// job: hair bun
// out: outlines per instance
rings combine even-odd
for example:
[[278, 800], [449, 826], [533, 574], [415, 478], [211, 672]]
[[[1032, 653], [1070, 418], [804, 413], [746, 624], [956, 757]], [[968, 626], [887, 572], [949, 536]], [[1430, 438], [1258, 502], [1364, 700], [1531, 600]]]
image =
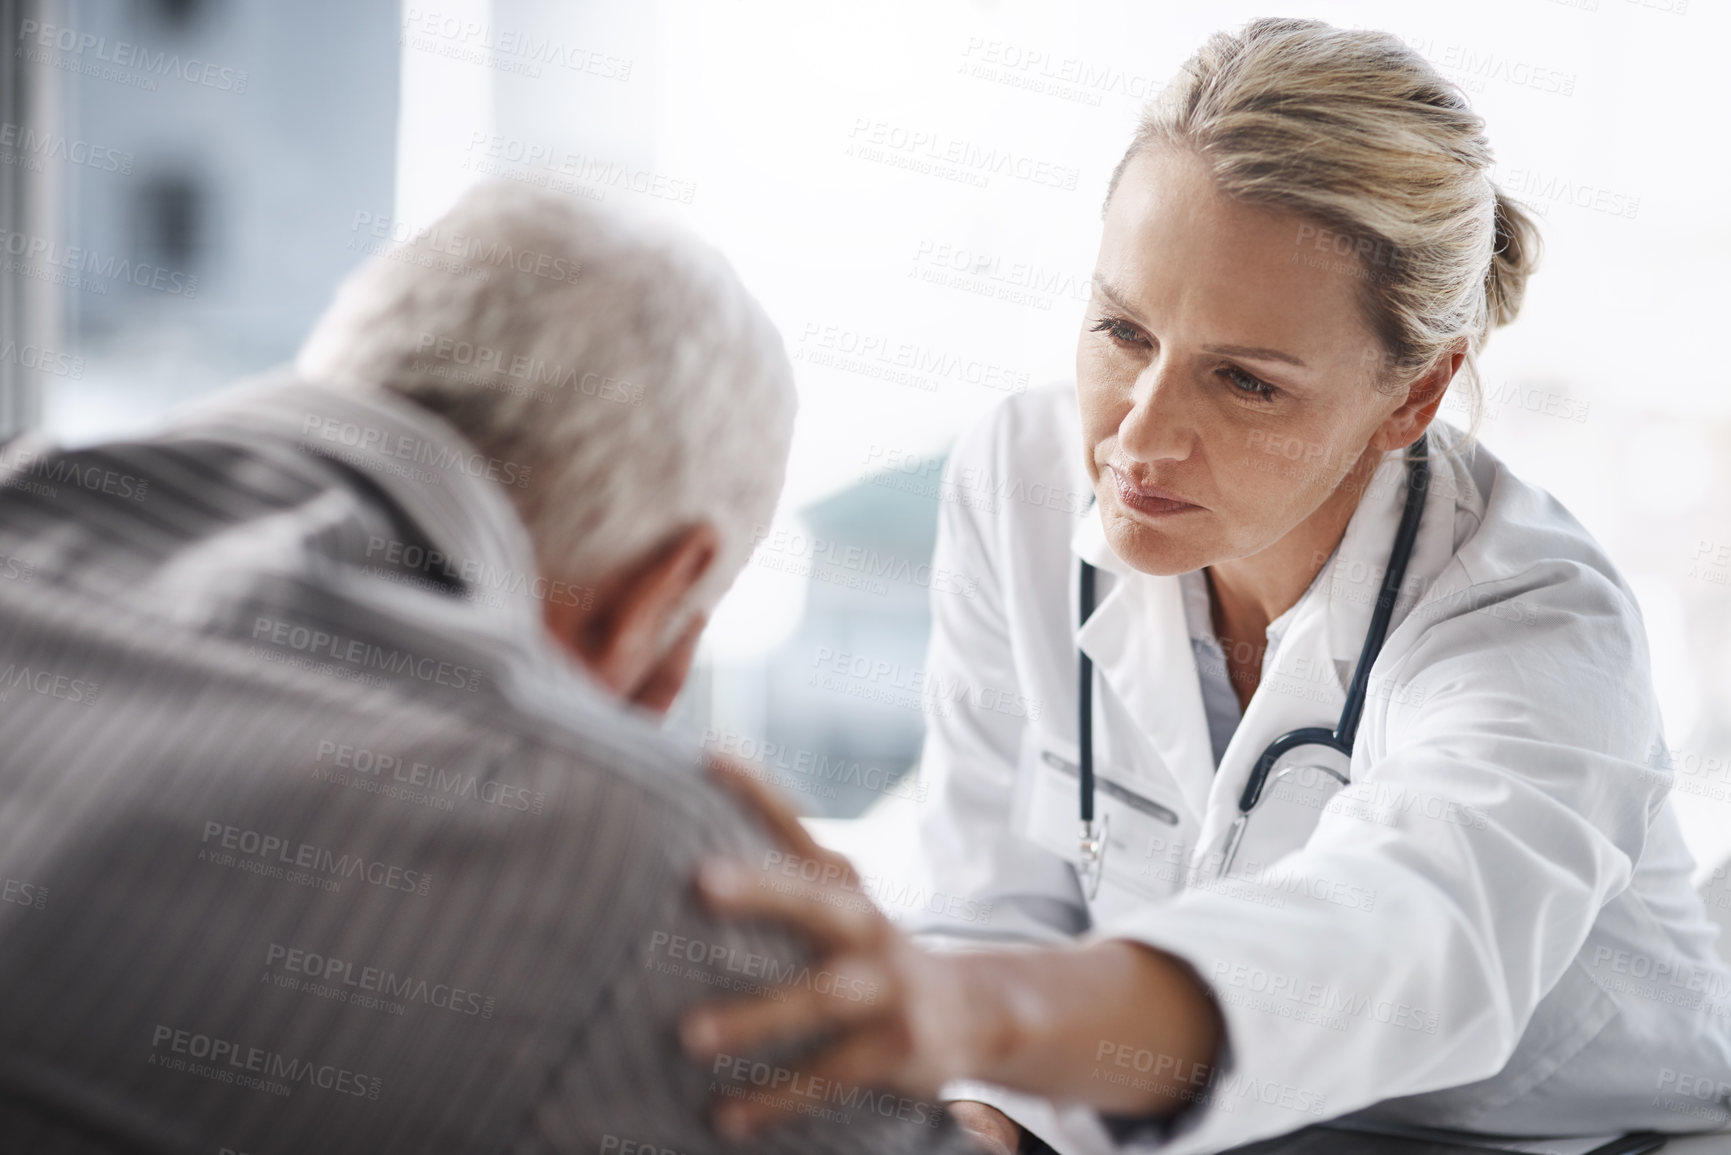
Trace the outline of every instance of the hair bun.
[[1493, 185], [1495, 196], [1494, 222], [1495, 230], [1494, 249], [1486, 276], [1485, 289], [1487, 317], [1486, 331], [1514, 321], [1523, 302], [1529, 276], [1537, 266], [1541, 244], [1539, 231], [1532, 217], [1502, 191]]

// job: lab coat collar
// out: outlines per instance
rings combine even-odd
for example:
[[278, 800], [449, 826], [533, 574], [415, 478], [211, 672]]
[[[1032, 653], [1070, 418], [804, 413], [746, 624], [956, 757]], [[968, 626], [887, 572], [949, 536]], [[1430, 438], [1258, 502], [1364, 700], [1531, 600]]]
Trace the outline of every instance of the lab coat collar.
[[1075, 645], [1093, 661], [1103, 681], [1122, 702], [1151, 743], [1195, 814], [1200, 817], [1206, 805], [1213, 773], [1212, 749], [1178, 577], [1145, 574], [1126, 564], [1109, 548], [1096, 500], [1072, 536], [1072, 553], [1114, 577], [1088, 621], [1075, 631]]
[[[1225, 753], [1211, 789], [1200, 845], [1206, 848], [1220, 846], [1237, 811], [1237, 801], [1255, 763], [1269, 742], [1290, 730], [1310, 726], [1333, 728], [1338, 722], [1375, 607], [1405, 503], [1407, 466], [1404, 449], [1384, 455], [1337, 546], [1306, 594], [1292, 609], [1288, 626]], [[1454, 487], [1448, 465], [1433, 454], [1433, 478], [1415, 544], [1389, 626], [1391, 635], [1453, 553]]]
[[[1389, 561], [1406, 500], [1406, 451], [1389, 452], [1377, 469], [1334, 555], [1316, 584], [1325, 591], [1329, 646], [1338, 684], [1343, 694], [1353, 675]], [[1429, 456], [1431, 476], [1419, 531], [1389, 623], [1391, 635], [1453, 555], [1456, 500], [1463, 480], [1455, 460], [1432, 449]]]
[[[1405, 451], [1394, 451], [1380, 463], [1339, 544], [1316, 581], [1285, 618], [1285, 628], [1259, 687], [1216, 771], [1178, 577], [1145, 574], [1128, 565], [1109, 548], [1096, 501], [1071, 536], [1072, 553], [1113, 577], [1088, 622], [1075, 631], [1075, 641], [1137, 722], [1197, 815], [1210, 814], [1200, 841], [1205, 846], [1225, 832], [1256, 757], [1274, 736], [1299, 726], [1333, 726], [1338, 719], [1371, 616], [1405, 500]], [[1391, 633], [1452, 554], [1455, 494], [1460, 483], [1449, 461], [1432, 452], [1432, 484], [1414, 551], [1390, 627]]]

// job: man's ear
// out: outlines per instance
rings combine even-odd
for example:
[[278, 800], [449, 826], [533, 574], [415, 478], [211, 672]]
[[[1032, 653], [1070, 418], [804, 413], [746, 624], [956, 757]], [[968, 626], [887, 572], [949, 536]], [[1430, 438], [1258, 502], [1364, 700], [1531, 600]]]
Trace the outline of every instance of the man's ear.
[[546, 603], [545, 620], [550, 633], [578, 660], [621, 697], [629, 699], [658, 672], [667, 656], [666, 645], [674, 615], [685, 606], [690, 592], [713, 565], [719, 550], [719, 536], [711, 524], [702, 522], [680, 528], [638, 558], [619, 567], [594, 584], [586, 606]]

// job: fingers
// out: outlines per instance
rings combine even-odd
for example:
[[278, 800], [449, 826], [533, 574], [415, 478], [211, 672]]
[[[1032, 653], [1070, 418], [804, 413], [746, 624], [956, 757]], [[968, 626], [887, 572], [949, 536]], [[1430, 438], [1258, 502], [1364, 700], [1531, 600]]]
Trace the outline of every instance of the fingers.
[[864, 949], [879, 941], [886, 920], [862, 891], [802, 879], [798, 872], [784, 873], [769, 866], [755, 867], [730, 859], [713, 859], [700, 865], [697, 874], [698, 892], [715, 915], [730, 918], [755, 917], [775, 920], [794, 927], [829, 949]]
[[974, 1145], [975, 1149], [987, 1155], [1017, 1155], [1020, 1146], [1012, 1146], [994, 1133], [985, 1132], [963, 1126], [962, 1131]]
[[724, 755], [709, 753], [706, 757], [711, 776], [765, 820], [776, 840], [789, 850], [822, 861], [845, 860], [818, 845], [800, 822], [798, 816], [779, 793], [756, 777], [743, 765]]
[[880, 996], [885, 985], [876, 969], [863, 960], [841, 959], [804, 981], [782, 986], [772, 998], [745, 999], [701, 1005], [688, 1013], [681, 1023], [681, 1040], [692, 1057], [707, 1060], [719, 1054], [736, 1054], [765, 1050], [777, 1044], [800, 1042], [837, 1027], [848, 1027], [884, 1013]]
[[[902, 999], [892, 957], [897, 937], [893, 926], [862, 891], [859, 876], [845, 857], [819, 847], [784, 800], [740, 763], [712, 753], [706, 759], [712, 778], [763, 819], [782, 851], [768, 851], [760, 867], [725, 858], [706, 861], [697, 870], [697, 891], [711, 911], [721, 917], [771, 920], [806, 934], [830, 961], [816, 976], [780, 987], [774, 997], [708, 1005], [694, 1010], [681, 1026], [685, 1047], [694, 1054], [713, 1056], [717, 1062], [836, 1030], [842, 1035], [815, 1070], [856, 1073], [862, 1085], [883, 1084], [894, 1074], [909, 1047], [908, 1031], [892, 1029]], [[799, 1087], [810, 1089], [818, 1075], [775, 1068], [778, 1080], [768, 1092], [740, 1087], [735, 1095], [725, 1085], [716, 1106], [716, 1126], [726, 1135], [739, 1138], [773, 1122], [810, 1113], [811, 1105], [798, 1098]]]
[[[809, 1108], [823, 1102], [855, 1098], [856, 1089], [894, 1086], [893, 1076], [903, 1056], [896, 1031], [869, 1030], [854, 1033], [822, 1054], [808, 1069], [796, 1071], [777, 1068], [772, 1073], [770, 1093], [717, 1100], [713, 1113], [717, 1129], [730, 1138], [745, 1138], [773, 1125], [809, 1113]], [[945, 1110], [934, 1102], [896, 1103], [896, 1116], [924, 1125]]]
[[990, 1155], [1015, 1155], [1020, 1148], [1021, 1130], [1019, 1125], [994, 1107], [977, 1101], [961, 1100], [949, 1102], [946, 1106], [962, 1130]]
[[[813, 1066], [813, 1077], [850, 1087], [906, 1086], [906, 1065], [909, 1055], [907, 1035], [886, 1018], [882, 1027], [852, 1032], [822, 1054]], [[943, 1110], [934, 1103], [928, 1104], [935, 1113]], [[929, 1088], [935, 1094], [937, 1087]]]
[[857, 888], [859, 879], [853, 864], [844, 856], [821, 846], [811, 836], [795, 813], [778, 792], [755, 776], [742, 764], [723, 755], [707, 754], [709, 770], [713, 778], [764, 819], [776, 841], [794, 855], [823, 865], [823, 881], [836, 881], [847, 887]]

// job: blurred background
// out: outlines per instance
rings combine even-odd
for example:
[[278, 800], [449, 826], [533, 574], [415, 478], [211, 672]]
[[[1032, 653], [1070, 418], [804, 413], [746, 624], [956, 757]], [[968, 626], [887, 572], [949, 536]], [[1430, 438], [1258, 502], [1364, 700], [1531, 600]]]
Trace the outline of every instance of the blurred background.
[[1263, 14], [1301, 15], [1394, 31], [1461, 85], [1490, 126], [1499, 183], [1540, 219], [1548, 252], [1517, 325], [1494, 336], [1484, 359], [1486, 444], [1557, 496], [1604, 542], [1639, 594], [1650, 636], [1687, 834], [1705, 864], [1731, 854], [1731, 398], [1724, 348], [1731, 126], [1721, 73], [1731, 19], [1722, 0], [1463, 0], [1447, 5], [1257, 2], [818, 0], [436, 0], [431, 5], [332, 0], [3, 0], [5, 124], [0, 125], [0, 436], [38, 425], [72, 442], [135, 430], [191, 398], [287, 360], [342, 276], [371, 253], [431, 222], [471, 181], [498, 175], [674, 218], [723, 248], [779, 323], [797, 371], [802, 408], [784, 505], [711, 631], [675, 722], [760, 765], [813, 815], [848, 819], [875, 805], [920, 806], [921, 668], [933, 599], [973, 596], [976, 575], [933, 572], [929, 562], [940, 501], [989, 499], [940, 489], [942, 457], [961, 426], [1011, 393], [1069, 376], [1107, 181], [1144, 102], [1211, 31]]

